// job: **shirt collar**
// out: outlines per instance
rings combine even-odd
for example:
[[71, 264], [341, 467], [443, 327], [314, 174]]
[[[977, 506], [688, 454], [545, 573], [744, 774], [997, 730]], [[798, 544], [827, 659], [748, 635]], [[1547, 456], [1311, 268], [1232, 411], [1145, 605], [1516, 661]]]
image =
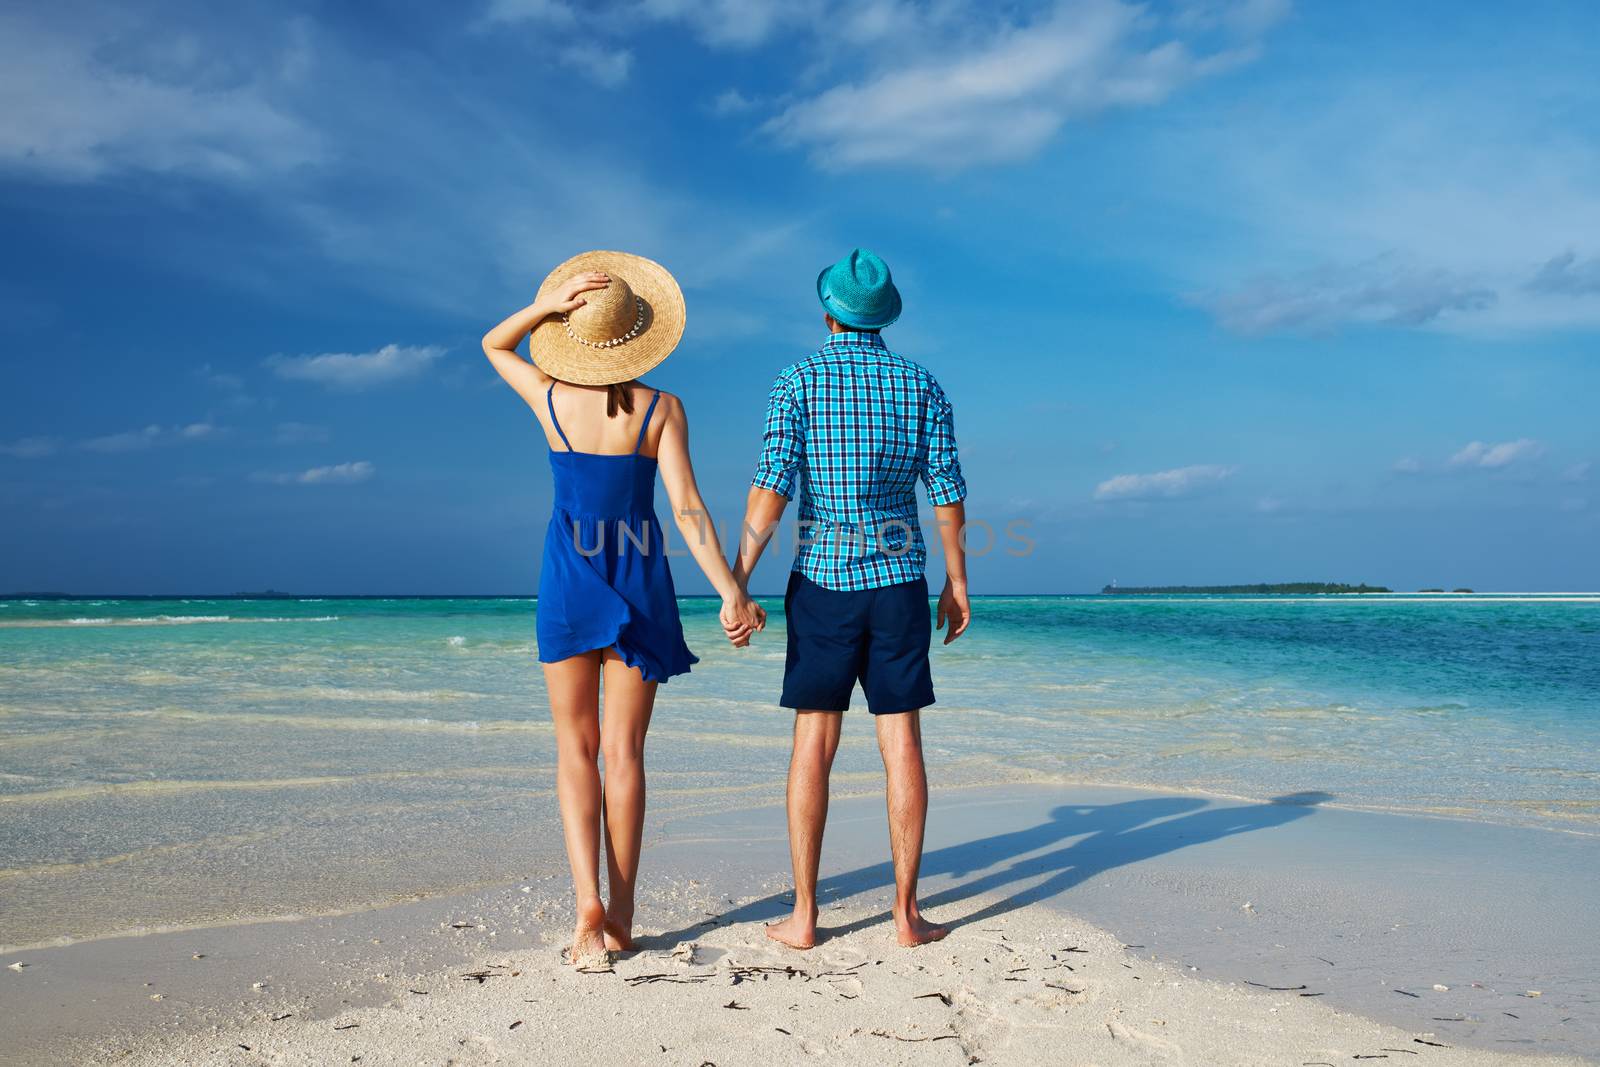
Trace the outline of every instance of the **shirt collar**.
[[887, 347], [880, 334], [862, 331], [847, 331], [831, 334], [823, 347], [823, 351], [833, 351], [849, 346], [874, 348], [887, 351]]

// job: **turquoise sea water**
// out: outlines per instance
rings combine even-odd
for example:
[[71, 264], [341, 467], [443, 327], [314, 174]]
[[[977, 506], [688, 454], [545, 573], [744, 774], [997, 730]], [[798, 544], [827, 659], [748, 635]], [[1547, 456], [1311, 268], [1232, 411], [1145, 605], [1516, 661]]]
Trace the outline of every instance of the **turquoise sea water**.
[[[553, 743], [533, 641], [535, 604], [529, 599], [0, 600], [0, 946], [129, 930], [350, 907], [561, 871], [552, 789]], [[947, 785], [1033, 780], [1099, 781], [1263, 797], [1316, 789], [1342, 804], [1600, 832], [1600, 595], [1286, 597], [982, 597], [969, 635], [933, 653], [939, 704], [924, 716], [932, 780]], [[660, 816], [781, 803], [791, 718], [774, 705], [784, 657], [780, 602], [768, 601], [774, 623], [752, 649], [733, 651], [720, 638], [713, 600], [683, 601], [687, 637], [702, 663], [662, 688], [648, 748], [652, 811]], [[835, 775], [838, 793], [876, 789], [881, 773], [864, 708], [852, 713]]]

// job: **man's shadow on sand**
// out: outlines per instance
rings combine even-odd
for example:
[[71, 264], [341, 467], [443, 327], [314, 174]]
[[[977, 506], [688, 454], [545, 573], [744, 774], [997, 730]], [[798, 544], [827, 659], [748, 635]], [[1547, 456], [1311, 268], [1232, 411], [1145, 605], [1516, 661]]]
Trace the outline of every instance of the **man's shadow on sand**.
[[[1333, 798], [1324, 792], [1301, 792], [1251, 804], [1216, 806], [1196, 797], [1158, 797], [1101, 805], [1061, 805], [1052, 810], [1048, 822], [925, 852], [920, 874], [924, 882], [941, 874], [956, 878], [978, 875], [925, 896], [921, 902], [925, 913], [981, 895], [1021, 887], [956, 921], [931, 916], [951, 927], [985, 921], [1055, 896], [1099, 874], [1186, 847], [1286, 824], [1312, 814], [1318, 804]], [[705, 928], [780, 917], [792, 907], [792, 894], [783, 892], [743, 904], [686, 928], [640, 939], [642, 947], [669, 947]], [[894, 885], [892, 863], [886, 861], [819, 879], [818, 898], [822, 903]], [[819, 928], [819, 934], [833, 938], [889, 920], [888, 909], [840, 927]], [[1072, 842], [1043, 853], [1038, 851], [1068, 840]]]

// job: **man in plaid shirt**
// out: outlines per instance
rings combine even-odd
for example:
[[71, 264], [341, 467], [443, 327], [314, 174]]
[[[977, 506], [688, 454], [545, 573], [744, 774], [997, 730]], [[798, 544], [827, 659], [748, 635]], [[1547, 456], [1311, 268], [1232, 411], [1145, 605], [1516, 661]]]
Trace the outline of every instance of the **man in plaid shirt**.
[[[962, 531], [966, 488], [958, 461], [951, 404], [929, 371], [886, 348], [879, 331], [899, 318], [902, 303], [886, 264], [869, 250], [857, 249], [819, 275], [818, 290], [831, 336], [818, 352], [781, 372], [771, 390], [763, 451], [753, 480], [735, 576], [746, 582], [789, 501], [799, 489], [799, 541], [785, 598], [788, 644], [781, 705], [797, 712], [788, 786], [788, 821], [796, 890], [793, 916], [767, 928], [769, 937], [796, 948], [809, 949], [816, 942], [816, 883], [828, 802], [828, 778], [853, 690], [859, 681], [873, 716], [886, 772], [896, 896], [893, 913], [900, 944], [913, 946], [943, 938], [948, 931], [922, 918], [915, 895], [928, 805], [919, 710], [935, 701], [929, 664], [930, 625], [925, 544], [917, 517], [916, 482], [923, 481], [938, 521], [947, 574], [937, 613], [947, 644], [964, 632], [970, 620]], [[728, 625], [728, 636], [736, 645], [748, 642], [749, 629]]]

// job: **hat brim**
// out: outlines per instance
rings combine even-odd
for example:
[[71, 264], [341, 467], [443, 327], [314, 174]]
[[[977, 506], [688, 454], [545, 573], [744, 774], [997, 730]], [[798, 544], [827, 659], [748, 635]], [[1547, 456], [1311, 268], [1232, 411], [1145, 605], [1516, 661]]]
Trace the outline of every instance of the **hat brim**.
[[865, 329], [880, 329], [893, 324], [900, 317], [902, 310], [902, 300], [897, 287], [890, 281], [891, 303], [881, 315], [874, 317], [843, 307], [825, 292], [825, 281], [833, 268], [829, 265], [820, 272], [817, 279], [817, 292], [819, 299], [827, 313], [842, 325]]
[[548, 375], [561, 381], [584, 385], [606, 385], [634, 380], [663, 362], [679, 344], [685, 327], [686, 309], [682, 292], [673, 276], [658, 262], [629, 253], [599, 250], [580, 253], [557, 266], [539, 286], [538, 298], [548, 298], [562, 283], [579, 273], [600, 272], [623, 279], [645, 306], [645, 324], [637, 335], [624, 343], [600, 349], [571, 338], [560, 315], [547, 316], [530, 331], [529, 351], [533, 362]]

